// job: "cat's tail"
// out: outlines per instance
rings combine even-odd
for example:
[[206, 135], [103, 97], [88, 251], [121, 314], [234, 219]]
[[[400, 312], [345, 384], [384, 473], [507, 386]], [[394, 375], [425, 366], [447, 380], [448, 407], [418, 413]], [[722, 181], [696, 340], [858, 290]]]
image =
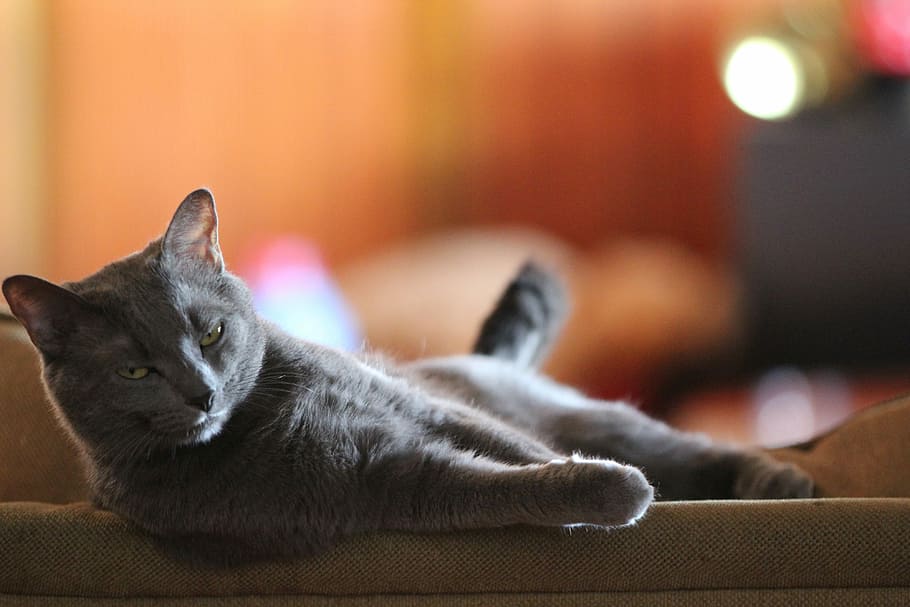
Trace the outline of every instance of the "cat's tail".
[[532, 262], [527, 262], [509, 284], [492, 311], [484, 322], [473, 349], [473, 353], [495, 357], [531, 368], [539, 367], [548, 353], [562, 326], [568, 309], [568, 300], [565, 288], [561, 280]]

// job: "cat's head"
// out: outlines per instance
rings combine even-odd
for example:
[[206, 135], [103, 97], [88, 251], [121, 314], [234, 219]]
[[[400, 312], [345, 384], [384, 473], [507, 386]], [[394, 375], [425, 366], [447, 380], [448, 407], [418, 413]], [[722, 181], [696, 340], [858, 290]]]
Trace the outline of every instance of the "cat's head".
[[261, 366], [265, 336], [252, 307], [250, 292], [242, 281], [225, 270], [218, 242], [217, 217], [211, 192], [197, 189], [180, 204], [164, 236], [148, 245], [144, 250], [114, 262], [81, 281], [58, 286], [31, 276], [14, 276], [3, 282], [3, 294], [43, 357], [45, 380], [63, 419], [77, 439], [94, 453], [123, 457], [207, 442], [220, 432], [236, 405], [250, 392]]

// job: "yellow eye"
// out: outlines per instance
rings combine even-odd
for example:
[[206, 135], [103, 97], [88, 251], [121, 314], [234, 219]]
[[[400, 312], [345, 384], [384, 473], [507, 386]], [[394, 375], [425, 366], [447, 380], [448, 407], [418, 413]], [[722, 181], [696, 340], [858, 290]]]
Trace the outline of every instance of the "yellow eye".
[[222, 336], [224, 328], [223, 323], [219, 323], [219, 324], [207, 333], [203, 337], [199, 342], [202, 347], [207, 347], [212, 345], [219, 341]]
[[118, 369], [117, 374], [124, 378], [134, 380], [138, 380], [148, 376], [150, 369], [146, 367], [128, 367], [126, 368]]

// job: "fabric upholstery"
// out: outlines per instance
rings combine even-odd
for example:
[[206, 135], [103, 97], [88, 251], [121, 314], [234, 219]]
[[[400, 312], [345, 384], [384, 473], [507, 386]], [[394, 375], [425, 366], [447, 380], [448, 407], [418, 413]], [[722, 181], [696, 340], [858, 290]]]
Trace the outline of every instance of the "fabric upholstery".
[[682, 594], [737, 596], [743, 591], [778, 590], [778, 597], [812, 595], [843, 588], [883, 589], [884, 595], [910, 600], [910, 499], [830, 499], [820, 500], [763, 502], [682, 502], [657, 504], [637, 526], [615, 530], [514, 528], [457, 533], [418, 535], [387, 533], [357, 536], [318, 558], [226, 569], [190, 566], [170, 559], [150, 540], [117, 517], [82, 504], [59, 506], [23, 503], [0, 505], [0, 591], [7, 596], [171, 599], [188, 597], [213, 601], [219, 597], [301, 597], [346, 599], [350, 604], [369, 604], [369, 597], [402, 597], [498, 597], [496, 603], [533, 604], [516, 598], [560, 594], [574, 595], [579, 605], [590, 594], [615, 596], [645, 593], [653, 598]]

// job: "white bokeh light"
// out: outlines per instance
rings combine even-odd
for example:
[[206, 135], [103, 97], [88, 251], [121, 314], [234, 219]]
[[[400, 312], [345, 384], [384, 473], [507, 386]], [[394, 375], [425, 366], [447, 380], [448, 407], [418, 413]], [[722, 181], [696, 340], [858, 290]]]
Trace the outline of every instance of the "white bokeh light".
[[750, 37], [737, 44], [727, 59], [723, 72], [724, 85], [728, 95], [735, 105], [748, 114], [766, 120], [781, 119], [794, 113], [800, 106], [804, 96], [805, 76], [797, 57], [786, 45], [772, 38], [762, 37]]

